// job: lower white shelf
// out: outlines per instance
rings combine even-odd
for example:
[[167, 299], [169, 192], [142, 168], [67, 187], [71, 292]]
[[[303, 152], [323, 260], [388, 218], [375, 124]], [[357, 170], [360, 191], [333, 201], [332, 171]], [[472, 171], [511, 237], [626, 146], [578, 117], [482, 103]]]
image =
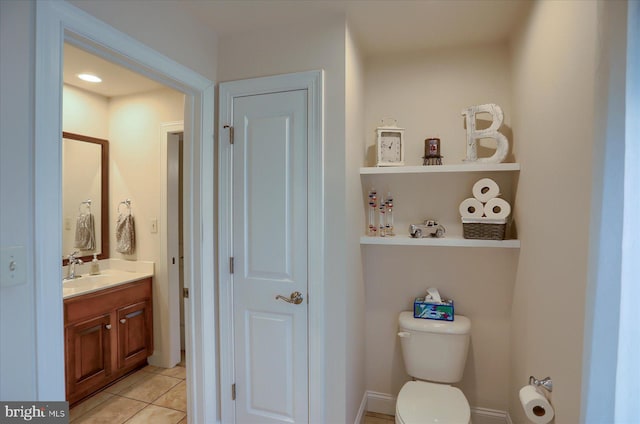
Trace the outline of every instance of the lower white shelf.
[[513, 239], [505, 240], [486, 240], [468, 239], [452, 237], [436, 238], [412, 238], [408, 235], [397, 235], [389, 237], [376, 237], [362, 236], [360, 239], [360, 245], [392, 245], [415, 246], [430, 246], [453, 247], [480, 247], [503, 248], [520, 248], [520, 240]]

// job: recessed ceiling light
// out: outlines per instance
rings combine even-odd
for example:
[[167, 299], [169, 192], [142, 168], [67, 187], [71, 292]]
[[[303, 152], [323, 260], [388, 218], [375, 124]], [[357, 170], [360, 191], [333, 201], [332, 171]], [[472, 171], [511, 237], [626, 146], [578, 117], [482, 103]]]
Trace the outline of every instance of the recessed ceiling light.
[[84, 81], [95, 83], [99, 83], [102, 82], [102, 79], [92, 74], [88, 74], [84, 73], [82, 74], [78, 74], [78, 78], [79, 78]]

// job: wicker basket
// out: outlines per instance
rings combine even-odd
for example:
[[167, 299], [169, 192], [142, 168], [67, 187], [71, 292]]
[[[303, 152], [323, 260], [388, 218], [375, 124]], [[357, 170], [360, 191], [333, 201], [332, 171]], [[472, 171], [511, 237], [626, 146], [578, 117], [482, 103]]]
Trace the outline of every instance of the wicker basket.
[[463, 228], [463, 238], [468, 239], [495, 240], [504, 240], [506, 231], [506, 219], [500, 220], [484, 218], [478, 218], [470, 219], [462, 218]]

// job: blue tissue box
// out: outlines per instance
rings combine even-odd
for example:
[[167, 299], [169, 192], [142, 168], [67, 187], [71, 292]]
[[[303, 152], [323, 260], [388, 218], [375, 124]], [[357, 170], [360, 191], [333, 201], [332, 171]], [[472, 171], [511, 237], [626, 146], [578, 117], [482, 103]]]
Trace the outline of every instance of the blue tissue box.
[[430, 319], [437, 320], [454, 321], [454, 301], [445, 299], [441, 302], [435, 302], [425, 301], [425, 297], [415, 298], [414, 305], [414, 318]]

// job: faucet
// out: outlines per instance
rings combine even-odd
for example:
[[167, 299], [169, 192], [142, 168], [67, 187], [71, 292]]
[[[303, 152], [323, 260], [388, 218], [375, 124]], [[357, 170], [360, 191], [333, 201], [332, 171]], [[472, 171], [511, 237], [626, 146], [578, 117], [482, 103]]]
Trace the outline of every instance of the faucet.
[[68, 258], [68, 274], [66, 278], [67, 279], [74, 279], [79, 277], [79, 274], [77, 277], [75, 269], [75, 265], [82, 264], [83, 264], [83, 262], [80, 258], [76, 258], [75, 254], [78, 254], [78, 251], [75, 251], [69, 255]]

